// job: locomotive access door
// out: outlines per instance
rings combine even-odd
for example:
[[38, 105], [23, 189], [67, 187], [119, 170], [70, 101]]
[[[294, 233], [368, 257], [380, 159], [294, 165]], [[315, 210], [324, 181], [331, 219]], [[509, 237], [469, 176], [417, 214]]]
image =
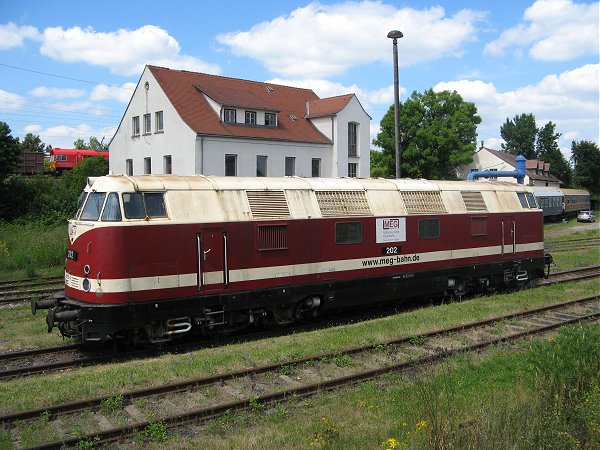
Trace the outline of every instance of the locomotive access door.
[[197, 287], [199, 291], [208, 292], [219, 291], [227, 287], [229, 281], [228, 272], [227, 249], [227, 233], [223, 232], [222, 228], [208, 228], [196, 234], [197, 266]]
[[515, 221], [513, 216], [507, 216], [503, 217], [501, 227], [502, 227], [501, 234], [502, 238], [501, 243], [501, 249], [502, 255], [512, 256], [516, 250], [516, 228]]

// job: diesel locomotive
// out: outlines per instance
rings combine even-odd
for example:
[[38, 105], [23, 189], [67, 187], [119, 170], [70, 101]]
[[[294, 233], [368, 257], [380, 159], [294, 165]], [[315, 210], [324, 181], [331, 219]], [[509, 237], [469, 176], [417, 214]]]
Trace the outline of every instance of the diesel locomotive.
[[279, 326], [310, 319], [324, 312], [368, 303], [440, 295], [460, 297], [470, 292], [516, 286], [546, 275], [551, 256], [544, 254], [543, 215], [530, 188], [513, 183], [339, 178], [256, 178], [189, 176], [108, 176], [89, 179], [77, 213], [69, 222], [64, 292], [51, 298], [32, 302], [32, 311], [47, 309], [47, 326], [84, 343], [119, 340], [137, 343], [158, 343], [193, 333], [210, 334], [266, 323]]

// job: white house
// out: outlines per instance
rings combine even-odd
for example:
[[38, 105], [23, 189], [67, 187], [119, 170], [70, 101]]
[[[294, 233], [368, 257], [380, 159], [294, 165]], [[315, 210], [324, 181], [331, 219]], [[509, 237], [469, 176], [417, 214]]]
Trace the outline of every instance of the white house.
[[[474, 154], [472, 163], [458, 168], [458, 177], [466, 179], [470, 172], [483, 170], [494, 171], [514, 171], [516, 168], [516, 156], [508, 153], [486, 148], [482, 142], [482, 147]], [[538, 160], [526, 160], [526, 174], [524, 184], [531, 186], [560, 187], [561, 180], [550, 174], [550, 163]], [[504, 177], [498, 177], [498, 181], [516, 182], [516, 178]]]
[[109, 145], [110, 156], [109, 168], [112, 173], [133, 175], [150, 174], [257, 176], [275, 176], [294, 175], [310, 177], [368, 177], [370, 170], [370, 118], [354, 94], [321, 99], [311, 90], [146, 65], [117, 130]]

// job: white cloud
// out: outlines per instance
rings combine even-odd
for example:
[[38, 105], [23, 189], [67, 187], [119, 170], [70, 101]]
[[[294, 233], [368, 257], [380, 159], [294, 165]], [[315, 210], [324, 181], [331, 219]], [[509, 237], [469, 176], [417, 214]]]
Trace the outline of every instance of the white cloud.
[[87, 93], [83, 90], [79, 89], [57, 88], [41, 86], [30, 91], [29, 94], [35, 97], [50, 98], [56, 99], [67, 98], [76, 98], [84, 96]]
[[94, 88], [91, 94], [91, 99], [95, 101], [109, 100], [113, 99], [123, 103], [128, 103], [132, 96], [135, 89], [136, 85], [135, 83], [125, 83], [120, 86], [115, 86], [99, 85]]
[[25, 102], [24, 98], [20, 95], [8, 92], [0, 89], [0, 111], [9, 112], [18, 110], [22, 108]]
[[25, 126], [24, 129], [25, 133], [30, 133], [35, 135], [39, 135], [40, 130], [42, 130], [42, 127], [39, 125], [27, 125], [29, 126]]
[[94, 136], [101, 140], [103, 139], [106, 144], [115, 133], [116, 127], [96, 127], [83, 123], [75, 126], [69, 126], [63, 125], [45, 128], [38, 125], [30, 125], [24, 128], [26, 133], [30, 129], [37, 131], [31, 133], [39, 135], [41, 140], [45, 143], [60, 148], [72, 148], [73, 142], [80, 138], [85, 141], [89, 140], [90, 136]]
[[88, 64], [107, 67], [115, 73], [128, 76], [140, 74], [146, 64], [160, 65], [176, 69], [183, 69], [211, 73], [220, 73], [218, 65], [207, 63], [195, 57], [181, 54], [179, 43], [162, 28], [150, 24], [134, 30], [119, 29], [113, 32], [98, 32], [91, 28], [74, 27], [66, 29], [59, 27], [46, 28], [43, 33], [43, 43], [40, 49], [41, 53], [54, 59], [67, 62], [83, 62]]
[[[269, 83], [278, 84], [287, 86], [291, 86], [313, 90], [320, 98], [325, 98], [348, 94], [355, 94], [362, 105], [367, 110], [373, 105], [382, 105], [389, 106], [393, 101], [394, 90], [393, 85], [372, 91], [364, 89], [355, 84], [349, 86], [345, 86], [341, 83], [318, 79], [296, 80], [291, 80], [278, 78], [274, 78], [265, 82]], [[400, 93], [405, 93], [407, 89], [401, 88]]]
[[485, 138], [487, 147], [492, 138], [500, 141], [500, 127], [505, 121], [519, 114], [530, 113], [534, 114], [538, 128], [551, 121], [556, 124], [556, 131], [563, 134], [560, 143], [563, 153], [568, 157], [570, 153], [570, 146], [572, 138], [592, 140], [598, 142], [599, 112], [599, 94], [598, 87], [600, 80], [599, 72], [600, 64], [589, 64], [557, 75], [553, 74], [545, 77], [536, 84], [523, 87], [512, 91], [498, 92], [495, 86], [491, 83], [464, 80], [439, 83], [434, 87], [434, 91], [449, 90], [457, 90], [465, 100], [474, 102], [483, 121], [478, 130], [480, 136]]
[[434, 60], [446, 55], [461, 56], [463, 44], [476, 38], [476, 23], [484, 18], [484, 14], [464, 9], [449, 18], [441, 6], [418, 10], [406, 7], [399, 9], [381, 2], [365, 1], [324, 5], [315, 2], [292, 11], [288, 16], [281, 16], [254, 26], [250, 30], [227, 33], [217, 36], [218, 41], [229, 48], [237, 55], [250, 57], [261, 61], [273, 72], [287, 77], [318, 78], [343, 73], [347, 68], [379, 61], [391, 63], [391, 40], [387, 38], [387, 32], [399, 28], [405, 36], [398, 40], [399, 62], [400, 66], [407, 66], [420, 62]]
[[0, 51], [22, 46], [25, 39], [29, 39], [36, 40], [40, 38], [38, 30], [32, 26], [23, 26], [19, 27], [15, 23], [10, 22], [6, 24], [0, 24]]
[[538, 0], [525, 11], [522, 22], [511, 28], [502, 32], [499, 38], [486, 45], [484, 52], [495, 56], [502, 55], [507, 51], [514, 48], [516, 55], [520, 54], [522, 50], [529, 49], [529, 54], [533, 59], [545, 61], [564, 61], [576, 59], [581, 56], [598, 54], [599, 42], [599, 3], [575, 3], [571, 0]]

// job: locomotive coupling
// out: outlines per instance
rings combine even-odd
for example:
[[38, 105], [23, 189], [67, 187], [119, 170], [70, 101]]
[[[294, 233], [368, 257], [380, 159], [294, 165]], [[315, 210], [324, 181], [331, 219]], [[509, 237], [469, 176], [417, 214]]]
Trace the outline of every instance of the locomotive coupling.
[[31, 302], [31, 310], [33, 315], [35, 315], [38, 309], [48, 309], [52, 308], [56, 306], [56, 302], [54, 298], [50, 298], [48, 299], [40, 300], [36, 300], [32, 299]]
[[55, 308], [48, 309], [48, 314], [46, 318], [46, 322], [48, 327], [48, 333], [50, 333], [56, 323], [68, 322], [71, 321], [78, 320], [80, 312], [79, 310], [73, 310], [61, 311], [55, 312]]

